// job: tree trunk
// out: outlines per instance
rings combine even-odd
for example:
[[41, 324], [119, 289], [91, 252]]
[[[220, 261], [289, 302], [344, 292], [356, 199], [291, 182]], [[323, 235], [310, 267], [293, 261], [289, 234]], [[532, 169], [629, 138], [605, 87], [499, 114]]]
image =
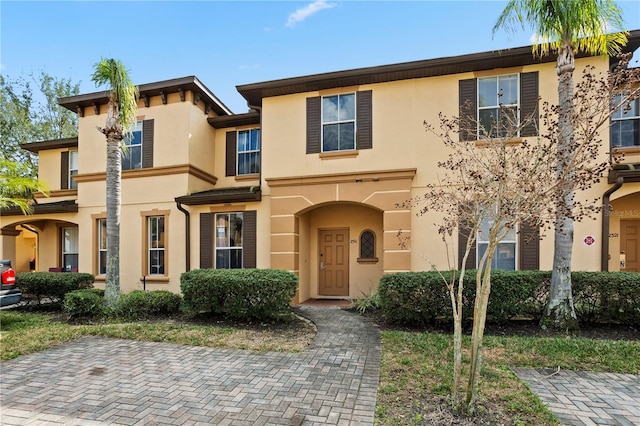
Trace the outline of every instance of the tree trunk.
[[121, 140], [112, 133], [107, 133], [107, 153], [106, 186], [107, 228], [107, 257], [105, 287], [105, 297], [108, 305], [112, 306], [118, 298], [120, 293], [119, 272], [119, 253], [120, 241], [119, 236], [120, 228], [121, 182], [121, 150], [120, 146]]
[[554, 231], [554, 253], [552, 274], [549, 298], [541, 324], [541, 328], [574, 332], [579, 329], [573, 303], [571, 276], [571, 264], [573, 240], [573, 219], [571, 215], [574, 206], [573, 201], [574, 194], [572, 169], [570, 165], [571, 161], [574, 133], [572, 118], [574, 111], [573, 98], [574, 86], [573, 81], [574, 59], [573, 50], [568, 42], [559, 53], [557, 61], [557, 71], [559, 78], [558, 91], [560, 111], [559, 116], [559, 128], [556, 171], [557, 179], [567, 173], [567, 185], [556, 197], [556, 219]]

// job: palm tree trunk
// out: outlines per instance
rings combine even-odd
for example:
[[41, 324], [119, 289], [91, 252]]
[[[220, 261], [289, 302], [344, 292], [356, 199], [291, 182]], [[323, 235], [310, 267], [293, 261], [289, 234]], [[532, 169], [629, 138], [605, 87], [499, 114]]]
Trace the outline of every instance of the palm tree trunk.
[[118, 298], [120, 293], [119, 272], [120, 221], [121, 187], [121, 157], [120, 140], [111, 135], [107, 135], [107, 159], [106, 182], [107, 226], [107, 257], [105, 287], [105, 297], [108, 305], [113, 305]]
[[574, 332], [578, 330], [578, 323], [574, 308], [572, 294], [571, 270], [574, 224], [571, 215], [574, 206], [573, 201], [574, 194], [571, 161], [573, 142], [573, 128], [572, 119], [574, 110], [573, 99], [574, 87], [573, 83], [574, 57], [571, 45], [567, 42], [559, 53], [557, 61], [557, 71], [559, 78], [558, 92], [560, 109], [559, 118], [559, 130], [557, 152], [556, 174], [558, 179], [567, 174], [567, 185], [557, 194], [556, 203], [556, 219], [554, 231], [554, 253], [552, 274], [549, 298], [541, 324], [542, 328], [550, 328], [554, 330], [562, 330]]

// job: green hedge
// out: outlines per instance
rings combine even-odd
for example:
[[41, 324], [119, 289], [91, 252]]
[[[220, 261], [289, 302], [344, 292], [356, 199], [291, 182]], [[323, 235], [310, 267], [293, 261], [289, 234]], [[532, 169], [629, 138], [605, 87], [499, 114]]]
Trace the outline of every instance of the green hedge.
[[182, 301], [181, 296], [166, 290], [161, 290], [145, 292], [137, 290], [130, 293], [121, 295], [113, 309], [113, 313], [120, 318], [131, 319], [140, 319], [162, 315], [171, 315], [179, 312]]
[[62, 303], [67, 293], [77, 290], [92, 288], [95, 280], [93, 275], [88, 273], [74, 273], [62, 272], [58, 273], [48, 272], [24, 272], [16, 274], [16, 283], [23, 293], [24, 300], [32, 300], [39, 304], [44, 301], [49, 300], [54, 303]]
[[68, 313], [69, 318], [76, 317], [83, 317], [96, 318], [102, 316], [106, 313], [104, 305], [104, 289], [89, 289], [77, 290], [67, 293], [64, 299], [63, 308]]
[[[392, 323], [422, 325], [441, 321], [450, 322], [452, 318], [450, 297], [441, 275], [434, 271], [387, 274], [381, 278], [379, 289], [380, 304], [385, 317]], [[611, 322], [635, 325], [640, 325], [640, 273], [618, 272], [572, 272], [572, 283], [574, 302], [578, 318], [582, 323], [592, 322], [603, 323]], [[492, 271], [491, 292], [487, 309], [487, 317], [489, 321], [502, 322], [517, 318], [532, 318], [538, 320], [542, 317], [549, 293], [551, 271], [501, 271]], [[472, 319], [475, 290], [476, 270], [468, 270], [464, 278], [463, 314], [465, 322]], [[451, 279], [452, 272], [441, 272], [447, 279]], [[455, 279], [459, 278], [459, 272], [453, 272]]]
[[291, 313], [290, 303], [296, 292], [298, 285], [298, 277], [293, 273], [281, 270], [267, 269], [200, 269], [186, 272], [181, 275], [181, 289], [184, 299], [185, 305], [196, 312], [209, 312], [245, 320], [272, 320], [290, 318]]

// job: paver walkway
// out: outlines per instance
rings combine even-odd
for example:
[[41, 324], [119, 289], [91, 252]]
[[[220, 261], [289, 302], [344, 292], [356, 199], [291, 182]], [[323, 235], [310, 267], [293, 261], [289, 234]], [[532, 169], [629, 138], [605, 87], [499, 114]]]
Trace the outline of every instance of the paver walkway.
[[549, 408], [558, 418], [563, 425], [574, 426], [610, 425], [627, 426], [640, 426], [640, 375], [586, 372], [562, 370], [558, 372], [552, 369], [536, 369], [514, 368], [514, 372]]
[[379, 333], [373, 325], [357, 315], [332, 307], [302, 306], [301, 312], [316, 324], [318, 330], [316, 338], [310, 348], [302, 353], [257, 352], [186, 346], [171, 344], [90, 337], [2, 363], [0, 394], [0, 424], [7, 425], [63, 424], [68, 425], [315, 425], [326, 424], [349, 425], [372, 425], [378, 384], [381, 352]]

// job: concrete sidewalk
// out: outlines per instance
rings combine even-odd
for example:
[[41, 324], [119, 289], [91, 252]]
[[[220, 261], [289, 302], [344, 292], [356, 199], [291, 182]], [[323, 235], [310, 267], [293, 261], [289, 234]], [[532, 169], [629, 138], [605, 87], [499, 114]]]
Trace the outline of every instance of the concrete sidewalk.
[[2, 363], [0, 395], [0, 424], [5, 425], [243, 425], [373, 425], [381, 355], [380, 334], [373, 325], [357, 315], [332, 307], [301, 306], [301, 312], [315, 323], [318, 329], [317, 337], [307, 351], [298, 354], [217, 349], [161, 343], [90, 337]]

